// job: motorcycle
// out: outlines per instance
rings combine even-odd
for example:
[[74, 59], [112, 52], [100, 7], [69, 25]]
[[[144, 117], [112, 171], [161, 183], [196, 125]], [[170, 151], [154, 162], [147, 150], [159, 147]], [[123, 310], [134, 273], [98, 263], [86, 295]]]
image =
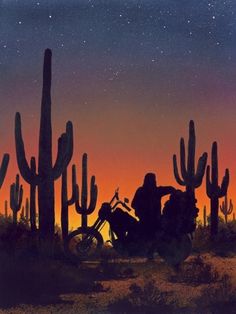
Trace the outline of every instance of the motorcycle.
[[[110, 228], [109, 234], [111, 239], [108, 242], [112, 243], [113, 248], [123, 256], [144, 257], [152, 256], [156, 253], [168, 263], [173, 266], [179, 265], [182, 262], [190, 255], [192, 248], [192, 243], [190, 234], [195, 228], [194, 222], [197, 216], [198, 211], [197, 207], [193, 212], [186, 210], [186, 192], [179, 191], [175, 196], [171, 196], [169, 201], [164, 206], [162, 217], [162, 223], [158, 230], [153, 233], [152, 236], [143, 234], [140, 222], [126, 212], [133, 211], [128, 205], [129, 201], [126, 197], [123, 202], [119, 197], [119, 191], [117, 188], [110, 202], [103, 203], [98, 213], [98, 217], [93, 225], [89, 227], [80, 227], [68, 235], [65, 247], [66, 253], [70, 259], [75, 261], [82, 260], [87, 260], [94, 257], [99, 257], [99, 253], [103, 246], [104, 242], [101, 232], [106, 223], [109, 222]], [[178, 219], [171, 217], [170, 213], [173, 213], [173, 204], [178, 207], [176, 210]], [[191, 228], [186, 228], [186, 215], [190, 217], [191, 223]], [[180, 223], [176, 224], [179, 218]], [[181, 217], [181, 212], [184, 213]]]

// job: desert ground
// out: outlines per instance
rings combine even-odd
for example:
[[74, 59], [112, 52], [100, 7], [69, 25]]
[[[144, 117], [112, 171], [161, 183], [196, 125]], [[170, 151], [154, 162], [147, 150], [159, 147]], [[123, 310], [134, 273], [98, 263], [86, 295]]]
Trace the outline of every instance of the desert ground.
[[225, 308], [227, 313], [233, 313], [236, 296], [236, 257], [220, 257], [213, 254], [202, 254], [189, 257], [178, 270], [170, 268], [165, 262], [158, 257], [152, 260], [142, 259], [110, 259], [106, 258], [99, 262], [84, 262], [76, 267], [75, 266], [73, 272], [82, 273], [83, 278], [87, 274], [90, 279], [94, 276], [96, 287], [91, 291], [72, 292], [59, 294], [57, 297], [48, 295], [40, 299], [38, 303], [28, 301], [24, 303], [13, 306], [9, 305], [0, 310], [0, 313], [16, 314], [17, 313], [82, 313], [158, 313], [222, 313]]

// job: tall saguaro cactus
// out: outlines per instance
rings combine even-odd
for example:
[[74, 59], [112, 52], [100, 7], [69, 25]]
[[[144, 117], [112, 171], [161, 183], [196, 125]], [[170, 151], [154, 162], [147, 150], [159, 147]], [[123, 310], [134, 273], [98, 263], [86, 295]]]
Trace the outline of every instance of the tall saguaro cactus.
[[201, 157], [199, 158], [197, 167], [197, 171], [195, 171], [195, 158], [196, 138], [195, 134], [194, 121], [191, 120], [189, 124], [189, 131], [188, 152], [188, 156], [186, 164], [185, 144], [184, 140], [185, 139], [181, 138], [180, 143], [180, 167], [182, 178], [181, 178], [178, 170], [177, 161], [176, 155], [173, 156], [173, 165], [175, 178], [178, 184], [186, 187], [186, 191], [194, 195], [195, 189], [199, 187], [202, 183], [203, 178], [205, 171], [207, 159], [207, 152], [203, 153]]
[[[207, 166], [206, 179], [206, 188], [208, 197], [210, 198], [211, 206], [210, 220], [211, 224], [211, 235], [213, 236], [217, 234], [218, 232], [218, 221], [219, 203], [219, 199], [227, 194], [227, 191], [229, 183], [229, 170], [227, 169], [225, 170], [225, 174], [222, 181], [221, 185], [219, 185], [218, 180], [218, 159], [217, 146], [217, 142], [212, 143], [211, 162], [211, 169], [209, 165]], [[210, 174], [210, 169], [211, 171], [211, 177]]]
[[228, 198], [226, 193], [225, 198], [225, 199], [222, 203], [222, 205], [220, 205], [220, 209], [225, 218], [225, 223], [229, 222], [228, 221], [228, 217], [231, 213], [232, 215], [233, 209], [233, 204], [231, 198], [228, 204]]
[[68, 207], [74, 204], [76, 200], [77, 194], [76, 173], [76, 168], [74, 164], [72, 167], [72, 194], [70, 198], [68, 198], [68, 190], [67, 173], [67, 169], [66, 167], [62, 174], [61, 185], [61, 220], [62, 236], [63, 240], [65, 240], [68, 234], [69, 221], [68, 218]]
[[16, 224], [17, 224], [17, 214], [21, 208], [23, 196], [23, 188], [19, 181], [19, 176], [17, 173], [16, 178], [16, 182], [10, 185], [10, 206], [13, 212], [13, 223]]
[[55, 218], [55, 210], [54, 205], [55, 201], [54, 190], [54, 181], [58, 179], [71, 160], [73, 149], [73, 127], [70, 121], [66, 123], [66, 133], [63, 133], [58, 140], [58, 145], [57, 156], [54, 166], [52, 162], [52, 135], [51, 112], [51, 50], [46, 49], [44, 57], [43, 76], [43, 83], [41, 107], [40, 129], [39, 138], [38, 173], [36, 173], [29, 165], [26, 158], [24, 145], [21, 128], [21, 120], [20, 113], [16, 113], [15, 122], [15, 137], [17, 160], [21, 175], [27, 183], [37, 185], [38, 189], [39, 226], [40, 236], [41, 240], [48, 240], [50, 244], [53, 242]]
[[82, 184], [81, 199], [81, 203], [80, 205], [79, 196], [79, 188], [77, 193], [78, 195], [76, 202], [76, 211], [81, 215], [81, 219], [82, 223], [81, 222], [82, 227], [87, 227], [87, 216], [91, 214], [92, 214], [95, 209], [97, 200], [98, 189], [96, 184], [95, 183], [95, 176], [91, 176], [90, 191], [90, 202], [88, 207], [88, 194], [87, 173], [87, 154], [85, 153], [82, 158]]

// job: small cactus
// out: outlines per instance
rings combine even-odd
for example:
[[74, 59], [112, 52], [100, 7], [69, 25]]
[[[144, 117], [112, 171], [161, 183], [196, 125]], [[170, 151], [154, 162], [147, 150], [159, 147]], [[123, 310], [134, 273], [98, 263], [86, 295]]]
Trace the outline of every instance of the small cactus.
[[21, 211], [20, 215], [20, 219], [21, 221], [25, 221], [25, 208], [23, 205]]
[[204, 206], [203, 211], [203, 226], [206, 227], [207, 225], [207, 217], [206, 210], [206, 206]]
[[87, 216], [91, 214], [95, 209], [97, 200], [97, 196], [98, 192], [97, 186], [95, 183], [95, 176], [91, 176], [90, 191], [90, 200], [89, 207], [87, 203], [88, 201], [88, 196], [87, 175], [87, 154], [85, 153], [82, 158], [82, 182], [81, 203], [80, 205], [79, 196], [79, 189], [77, 185], [77, 199], [75, 204], [77, 213], [81, 214], [81, 223], [82, 227], [87, 227]]
[[13, 212], [13, 223], [16, 224], [17, 224], [17, 214], [21, 207], [22, 203], [23, 193], [23, 188], [21, 184], [20, 186], [19, 180], [19, 176], [17, 173], [16, 178], [16, 182], [10, 185], [10, 206]]
[[[9, 154], [4, 154], [0, 168], [0, 188], [2, 187], [6, 174], [9, 162], [10, 157]], [[9, 217], [8, 216], [8, 214], [7, 201], [5, 201], [4, 209], [5, 213], [5, 218]]]
[[[211, 162], [211, 169], [209, 165], [207, 166], [206, 181], [206, 188], [208, 197], [210, 198], [211, 204], [210, 222], [211, 228], [211, 236], [215, 236], [218, 232], [218, 225], [219, 203], [219, 199], [227, 194], [227, 191], [229, 183], [229, 170], [227, 169], [225, 170], [225, 174], [222, 181], [221, 185], [219, 185], [218, 180], [218, 159], [217, 146], [217, 142], [212, 143]], [[211, 171], [211, 178], [210, 175], [210, 169]]]
[[233, 204], [231, 198], [229, 203], [228, 205], [228, 201], [227, 194], [225, 195], [225, 199], [222, 203], [222, 205], [220, 205], [220, 209], [225, 218], [225, 223], [229, 222], [228, 221], [228, 217], [231, 213], [232, 215], [233, 209]]
[[29, 221], [29, 215], [30, 217], [29, 212], [29, 200], [30, 199], [26, 198], [25, 207], [25, 218], [28, 225]]
[[5, 218], [8, 218], [8, 204], [7, 200], [5, 200], [4, 205]]

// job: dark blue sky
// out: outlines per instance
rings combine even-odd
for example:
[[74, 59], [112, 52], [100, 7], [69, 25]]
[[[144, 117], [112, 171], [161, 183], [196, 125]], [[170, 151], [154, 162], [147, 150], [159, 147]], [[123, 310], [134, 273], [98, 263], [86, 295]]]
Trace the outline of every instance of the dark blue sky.
[[[179, 98], [184, 90], [195, 93], [205, 93], [204, 86], [198, 83], [205, 79], [205, 74], [212, 70], [219, 80], [219, 84], [224, 84], [226, 89], [231, 88], [231, 82], [235, 77], [232, 68], [235, 64], [236, 34], [235, 1], [207, 1], [203, 0], [161, 1], [99, 1], [29, 1], [20, 1], [1, 1], [0, 20], [0, 63], [1, 85], [7, 88], [19, 77], [29, 76], [34, 80], [38, 80], [42, 51], [47, 47], [52, 48], [57, 59], [57, 67], [63, 68], [64, 75], [78, 81], [82, 80], [87, 83], [96, 77], [96, 83], [101, 82], [100, 88], [109, 90], [113, 84], [117, 93], [127, 93], [131, 90], [131, 97], [135, 96], [132, 91], [136, 84], [140, 85], [136, 80], [137, 76], [142, 77], [143, 85], [142, 94], [148, 85], [152, 91], [156, 85], [160, 86], [160, 92], [164, 90], [164, 95], [173, 94], [173, 100]], [[215, 81], [208, 87], [217, 90], [219, 86]], [[121, 81], [128, 87], [123, 89]], [[224, 81], [227, 74], [228, 83]], [[130, 80], [134, 80], [130, 87]]]

